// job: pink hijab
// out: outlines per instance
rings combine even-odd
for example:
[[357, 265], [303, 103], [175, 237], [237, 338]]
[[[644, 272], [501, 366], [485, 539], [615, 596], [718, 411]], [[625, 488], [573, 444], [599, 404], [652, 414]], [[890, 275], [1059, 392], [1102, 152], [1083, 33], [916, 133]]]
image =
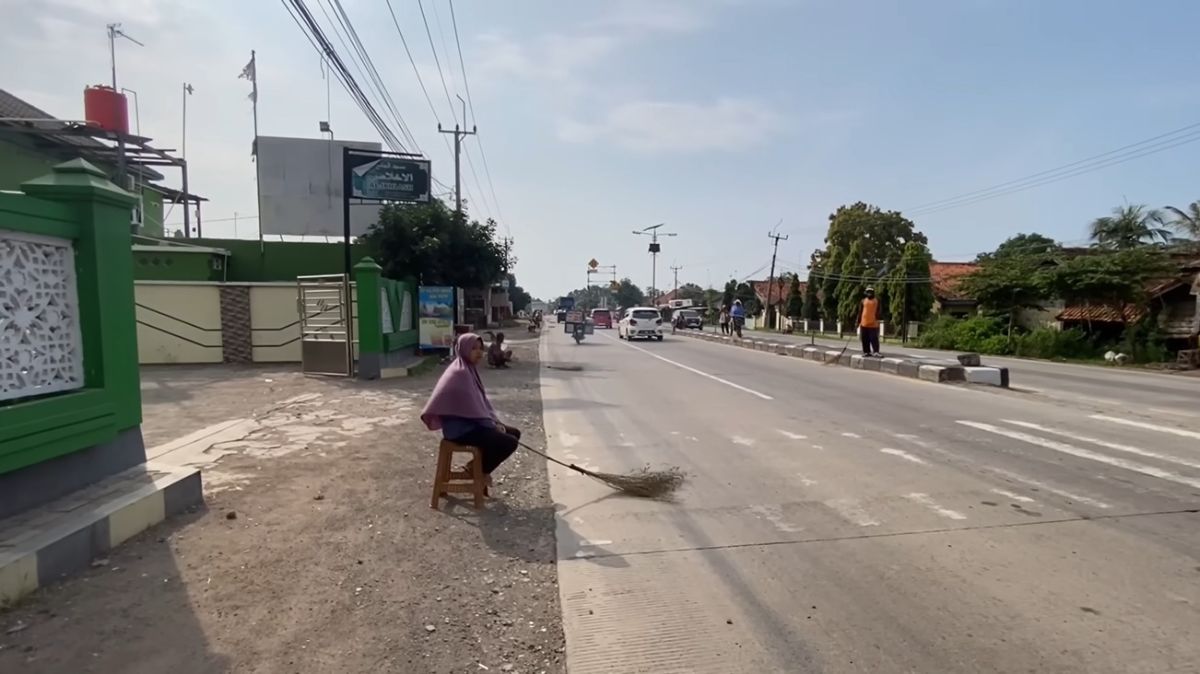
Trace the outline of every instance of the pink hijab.
[[458, 417], [468, 419], [496, 419], [496, 413], [487, 397], [476, 367], [465, 358], [476, 343], [482, 344], [482, 338], [472, 332], [458, 336], [456, 341], [453, 361], [442, 374], [421, 414], [421, 419], [430, 431], [442, 429], [442, 417]]

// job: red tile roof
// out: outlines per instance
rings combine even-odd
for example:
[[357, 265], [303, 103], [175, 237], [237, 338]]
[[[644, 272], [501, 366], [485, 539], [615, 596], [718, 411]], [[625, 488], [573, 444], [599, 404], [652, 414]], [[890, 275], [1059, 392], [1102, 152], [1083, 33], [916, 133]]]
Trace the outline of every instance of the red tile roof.
[[[766, 305], [768, 289], [770, 288], [771, 297], [771, 306], [778, 306], [786, 303], [788, 296], [790, 292], [791, 282], [790, 278], [786, 279], [774, 279], [774, 288], [771, 288], [771, 283], [765, 280], [761, 281], [752, 281], [750, 282], [760, 304]], [[800, 284], [800, 291], [803, 296], [807, 283], [802, 281]]]
[[937, 299], [945, 301], [966, 300], [974, 299], [965, 295], [960, 289], [963, 278], [975, 272], [979, 267], [977, 263], [963, 262], [935, 262], [930, 263], [930, 274], [934, 294]]
[[[1121, 311], [1116, 307], [1106, 305], [1068, 306], [1056, 316], [1059, 321], [1074, 321], [1118, 323], [1122, 322]], [[1124, 322], [1132, 323], [1141, 319], [1146, 314], [1143, 309], [1133, 306], [1125, 306], [1124, 311]]]

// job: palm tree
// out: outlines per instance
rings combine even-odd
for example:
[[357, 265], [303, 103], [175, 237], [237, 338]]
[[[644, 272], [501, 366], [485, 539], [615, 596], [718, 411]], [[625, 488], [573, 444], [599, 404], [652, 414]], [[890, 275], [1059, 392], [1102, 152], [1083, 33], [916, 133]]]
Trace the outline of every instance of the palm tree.
[[1112, 215], [1096, 219], [1091, 225], [1091, 239], [1100, 247], [1121, 250], [1157, 243], [1167, 243], [1172, 239], [1170, 231], [1163, 227], [1163, 218], [1161, 212], [1155, 209], [1149, 209], [1144, 205], [1135, 205], [1127, 204], [1113, 209]]
[[1168, 224], [1185, 238], [1194, 241], [1200, 241], [1200, 201], [1194, 201], [1183, 210], [1172, 206], [1166, 206], [1164, 210], [1170, 214], [1171, 219]]

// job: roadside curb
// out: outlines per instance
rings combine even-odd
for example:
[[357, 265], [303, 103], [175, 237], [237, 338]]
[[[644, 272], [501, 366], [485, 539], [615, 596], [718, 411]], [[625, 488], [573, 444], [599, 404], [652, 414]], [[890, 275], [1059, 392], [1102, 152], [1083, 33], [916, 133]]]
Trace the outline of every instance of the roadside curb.
[[679, 332], [675, 334], [694, 339], [797, 358], [825, 364], [835, 364], [853, 369], [884, 373], [936, 383], [959, 384], [964, 383], [1005, 388], [1009, 388], [1009, 375], [1008, 368], [973, 365], [966, 366], [952, 363], [932, 363], [909, 358], [888, 357], [882, 358], [869, 358], [859, 354], [850, 354], [847, 349], [833, 350], [814, 345], [805, 345], [752, 338], [738, 339], [734, 337], [704, 332]]
[[41, 587], [89, 567], [95, 557], [103, 554], [145, 530], [172, 516], [203, 503], [200, 471], [194, 468], [183, 468], [152, 461], [123, 472], [31, 511], [9, 518], [0, 534], [0, 598], [0, 606], [10, 605]]

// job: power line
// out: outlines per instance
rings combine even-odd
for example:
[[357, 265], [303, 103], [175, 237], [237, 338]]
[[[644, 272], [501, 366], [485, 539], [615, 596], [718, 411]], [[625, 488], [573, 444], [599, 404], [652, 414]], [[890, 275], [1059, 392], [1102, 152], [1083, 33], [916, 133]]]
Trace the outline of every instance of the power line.
[[933, 213], [972, 204], [1059, 181], [1171, 149], [1200, 139], [1200, 122], [1128, 145], [1051, 169], [982, 189], [904, 209], [909, 215]]
[[280, 0], [301, 31], [317, 51], [327, 57], [331, 70], [386, 144], [393, 150], [402, 152], [408, 150], [381, 116], [352, 75], [346, 65], [313, 16], [303, 0]]
[[[477, 119], [473, 105], [472, 97], [462, 52], [453, 0], [448, 0], [451, 14], [453, 29], [460, 65], [460, 70], [473, 124], [477, 124]], [[511, 232], [506, 221], [503, 216], [495, 190], [481, 136], [476, 135], [476, 141], [479, 146], [480, 155], [482, 160], [488, 185], [497, 216], [505, 226], [506, 232], [511, 238]]]

